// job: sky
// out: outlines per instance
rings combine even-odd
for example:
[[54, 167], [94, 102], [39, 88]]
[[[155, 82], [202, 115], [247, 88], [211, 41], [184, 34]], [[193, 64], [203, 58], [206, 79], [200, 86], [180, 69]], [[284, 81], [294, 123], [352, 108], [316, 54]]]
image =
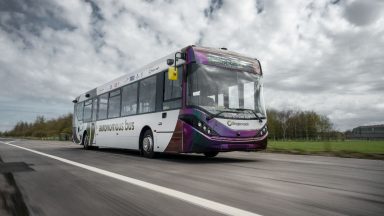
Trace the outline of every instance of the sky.
[[225, 47], [233, 51], [257, 58], [261, 61], [264, 74], [264, 90], [266, 107], [270, 109], [312, 110], [320, 114], [328, 116], [333, 123], [335, 129], [343, 131], [361, 125], [384, 124], [384, 1], [378, 0], [227, 0], [144, 0], [112, 0], [108, 1], [90, 0], [0, 0], [0, 131], [10, 130], [19, 120], [33, 122], [37, 115], [54, 118], [73, 111], [73, 99], [78, 95], [132, 71], [152, 61], [191, 44], [209, 47]]

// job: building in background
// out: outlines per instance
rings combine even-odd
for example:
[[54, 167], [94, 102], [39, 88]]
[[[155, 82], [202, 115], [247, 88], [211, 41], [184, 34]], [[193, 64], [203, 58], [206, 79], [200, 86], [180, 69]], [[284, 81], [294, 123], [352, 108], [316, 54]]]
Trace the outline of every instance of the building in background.
[[346, 132], [346, 138], [349, 139], [355, 139], [374, 140], [384, 140], [384, 124], [380, 125], [362, 126], [360, 126], [355, 128], [351, 131]]

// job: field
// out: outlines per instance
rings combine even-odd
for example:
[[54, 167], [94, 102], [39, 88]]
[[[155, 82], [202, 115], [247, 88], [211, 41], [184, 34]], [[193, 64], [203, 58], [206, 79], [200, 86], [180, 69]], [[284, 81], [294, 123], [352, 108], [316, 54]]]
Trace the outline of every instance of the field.
[[363, 141], [359, 140], [339, 141], [278, 141], [268, 140], [268, 145], [267, 152], [279, 152], [284, 153], [305, 154], [328, 155], [346, 157], [370, 158], [377, 159], [384, 159], [384, 141]]

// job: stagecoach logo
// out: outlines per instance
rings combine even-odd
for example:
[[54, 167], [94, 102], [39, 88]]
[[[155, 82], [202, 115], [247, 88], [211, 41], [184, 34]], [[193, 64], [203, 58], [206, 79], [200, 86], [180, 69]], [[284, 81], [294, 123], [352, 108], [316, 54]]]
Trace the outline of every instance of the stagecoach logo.
[[227, 121], [227, 125], [230, 126], [234, 125], [235, 126], [247, 126], [250, 124], [247, 122], [236, 122], [229, 120], [231, 121]]

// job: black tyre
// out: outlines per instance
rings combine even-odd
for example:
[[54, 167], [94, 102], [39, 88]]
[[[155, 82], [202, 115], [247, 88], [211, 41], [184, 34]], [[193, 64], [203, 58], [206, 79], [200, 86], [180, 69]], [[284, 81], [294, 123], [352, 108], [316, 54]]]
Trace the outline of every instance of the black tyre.
[[213, 157], [217, 156], [219, 152], [206, 152], [203, 154], [207, 157]]
[[154, 146], [154, 142], [153, 135], [151, 131], [152, 130], [146, 130], [143, 135], [142, 139], [141, 140], [141, 154], [145, 157], [149, 158], [153, 158], [155, 157]]
[[83, 148], [86, 150], [92, 149], [91, 148], [89, 141], [89, 137], [86, 133], [83, 138]]

